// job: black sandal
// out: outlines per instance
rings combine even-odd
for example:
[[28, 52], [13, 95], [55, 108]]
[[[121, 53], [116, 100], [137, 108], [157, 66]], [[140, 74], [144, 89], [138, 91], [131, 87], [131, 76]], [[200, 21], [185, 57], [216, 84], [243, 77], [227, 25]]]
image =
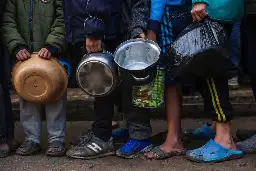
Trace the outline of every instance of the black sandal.
[[50, 143], [46, 152], [46, 155], [52, 157], [60, 157], [65, 156], [66, 152], [66, 149], [64, 143], [63, 143], [59, 141], [52, 141], [54, 142]]
[[15, 139], [14, 138], [9, 140], [8, 139], [7, 143], [9, 146], [11, 152], [15, 152], [20, 146], [19, 142]]
[[26, 141], [16, 150], [16, 154], [18, 155], [25, 156], [29, 156], [33, 155], [38, 154], [41, 150], [40, 144], [30, 141], [26, 140], [28, 141]]
[[[154, 148], [149, 152], [144, 155], [145, 158], [148, 159], [161, 160], [169, 158], [176, 156], [181, 156], [186, 154], [186, 149], [181, 150], [183, 151], [178, 152], [178, 151], [169, 152], [165, 152], [159, 148], [161, 147], [159, 146], [157, 146]], [[148, 154], [151, 153], [152, 155], [152, 157], [148, 157], [147, 154]]]
[[10, 152], [10, 150], [8, 146], [6, 143], [7, 146], [5, 147], [1, 147], [0, 150], [0, 158], [3, 158], [9, 156]]

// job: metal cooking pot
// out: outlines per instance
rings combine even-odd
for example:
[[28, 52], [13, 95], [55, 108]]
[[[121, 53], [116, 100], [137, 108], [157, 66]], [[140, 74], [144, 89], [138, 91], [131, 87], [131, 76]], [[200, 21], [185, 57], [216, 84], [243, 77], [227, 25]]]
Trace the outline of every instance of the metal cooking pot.
[[12, 72], [12, 81], [15, 88], [18, 94], [25, 100], [32, 103], [46, 104], [53, 103], [57, 102], [64, 94], [67, 91], [68, 79], [65, 69], [62, 66], [56, 59], [52, 57], [48, 60], [43, 59], [39, 57], [37, 53], [32, 53], [30, 58], [24, 61], [17, 62]]
[[118, 69], [114, 61], [114, 59], [113, 55], [109, 52], [103, 52], [101, 53], [95, 53], [87, 54], [83, 57], [78, 66], [76, 72], [76, 77], [78, 84], [83, 91], [89, 95], [95, 97], [105, 96], [109, 94], [114, 90], [117, 85], [118, 79]]
[[133, 39], [126, 41], [119, 46], [114, 54], [114, 59], [115, 63], [119, 66], [121, 76], [127, 76], [127, 74], [131, 75], [133, 79], [133, 85], [143, 85], [147, 84], [152, 81], [155, 77], [157, 72], [157, 65], [161, 51], [159, 46], [154, 42], [150, 40], [140, 39]]

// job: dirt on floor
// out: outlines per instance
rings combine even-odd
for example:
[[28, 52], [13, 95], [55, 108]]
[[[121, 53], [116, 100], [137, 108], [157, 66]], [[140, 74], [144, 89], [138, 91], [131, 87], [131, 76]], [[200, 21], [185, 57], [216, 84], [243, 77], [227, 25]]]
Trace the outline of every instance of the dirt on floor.
[[[182, 157], [174, 157], [166, 160], [158, 161], [149, 161], [142, 158], [138, 158], [130, 160], [119, 158], [114, 156], [93, 160], [75, 160], [64, 157], [58, 158], [50, 158], [45, 156], [43, 151], [40, 155], [26, 157], [22, 157], [14, 155], [0, 160], [0, 171], [103, 171], [101, 170], [108, 171], [256, 171], [256, 155], [246, 155], [243, 159], [214, 164], [205, 164], [193, 163], [188, 161]], [[90, 128], [91, 122], [67, 122], [67, 142], [73, 137], [85, 132]], [[166, 122], [161, 120], [152, 120], [153, 136], [152, 141], [157, 144], [162, 142], [164, 135], [158, 133], [166, 131]], [[234, 129], [234, 136], [236, 129], [241, 128], [256, 129], [256, 117], [251, 117], [249, 118], [238, 118], [233, 121]], [[184, 119], [182, 122], [183, 128], [197, 128], [208, 120]], [[20, 123], [16, 123], [16, 129], [15, 131], [17, 139], [22, 142], [24, 138], [23, 132]], [[197, 141], [193, 141], [186, 143], [186, 147], [191, 148], [195, 148], [200, 146], [205, 142]], [[43, 147], [46, 147], [46, 135], [43, 133], [42, 142]], [[45, 129], [45, 125], [44, 123], [43, 129]]]

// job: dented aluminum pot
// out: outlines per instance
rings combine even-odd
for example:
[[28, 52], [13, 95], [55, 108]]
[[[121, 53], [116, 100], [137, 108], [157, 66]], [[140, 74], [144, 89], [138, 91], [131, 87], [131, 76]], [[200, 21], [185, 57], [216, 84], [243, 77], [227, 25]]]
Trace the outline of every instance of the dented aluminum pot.
[[122, 43], [119, 47], [118, 45], [116, 52], [114, 54], [114, 60], [117, 65], [118, 65], [122, 79], [122, 80], [129, 75], [133, 78], [133, 80], [132, 84], [135, 85], [144, 85], [150, 83], [155, 78], [157, 71], [157, 65], [159, 60], [160, 54], [161, 51], [159, 46], [154, 42], [150, 40], [140, 39], [132, 39]]
[[114, 59], [113, 55], [109, 52], [104, 52], [100, 53], [93, 53], [84, 55], [77, 68], [76, 73], [76, 77], [78, 84], [83, 91], [87, 94], [94, 97], [98, 97], [105, 96], [113, 92], [116, 87], [118, 83], [118, 69], [114, 61]]

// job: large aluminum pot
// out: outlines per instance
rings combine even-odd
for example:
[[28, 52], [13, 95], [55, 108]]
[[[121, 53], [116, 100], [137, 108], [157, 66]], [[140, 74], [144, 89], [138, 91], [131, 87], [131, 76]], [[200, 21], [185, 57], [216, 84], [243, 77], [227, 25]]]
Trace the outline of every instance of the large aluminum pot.
[[100, 53], [96, 53], [86, 54], [80, 62], [77, 68], [76, 73], [76, 77], [78, 84], [83, 91], [87, 94], [91, 96], [96, 97], [105, 96], [109, 94], [114, 90], [117, 85], [118, 81], [118, 69], [114, 61], [114, 59], [113, 55], [109, 52], [104, 52]]
[[21, 61], [17, 62], [13, 69], [12, 76], [12, 80], [14, 87], [19, 95], [25, 100], [32, 103], [48, 104], [57, 102], [63, 96], [67, 89], [68, 82], [68, 78], [65, 70], [62, 66], [56, 59], [52, 57], [48, 60], [40, 58], [37, 53], [33, 53], [30, 59], [21, 62]]
[[116, 51], [114, 55], [114, 60], [115, 62], [118, 66], [120, 70], [121, 75], [127, 76], [127, 73], [132, 76], [134, 85], [144, 85], [149, 83], [153, 81], [156, 75], [157, 71], [157, 65], [159, 60], [160, 54], [161, 51], [159, 46], [154, 42], [150, 40], [140, 39], [132, 39], [122, 43], [120, 46], [118, 46]]

